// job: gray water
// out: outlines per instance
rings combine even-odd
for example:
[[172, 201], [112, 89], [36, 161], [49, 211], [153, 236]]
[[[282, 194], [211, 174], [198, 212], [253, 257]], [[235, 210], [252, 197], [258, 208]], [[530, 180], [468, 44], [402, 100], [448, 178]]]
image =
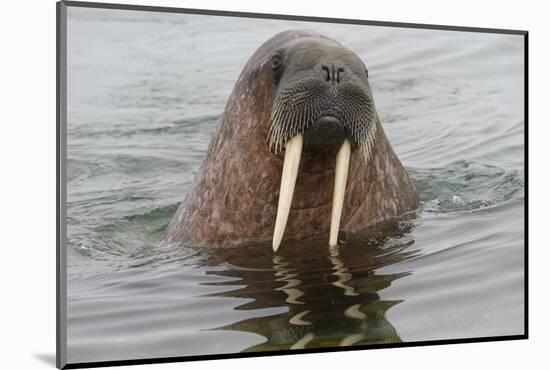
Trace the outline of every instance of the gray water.
[[[123, 11], [68, 8], [68, 196], [67, 202], [68, 262], [68, 361], [77, 362], [402, 342], [524, 334], [524, 119], [523, 40], [521, 36], [326, 24]], [[417, 214], [394, 227], [373, 229], [354, 242], [330, 249], [323, 240], [289, 244], [274, 256], [269, 245], [253, 245], [236, 248], [205, 250], [157, 247], [173, 214], [189, 189], [231, 90], [244, 64], [262, 42], [278, 32], [293, 28], [312, 29], [334, 38], [357, 53], [366, 64], [377, 108], [389, 140], [413, 179], [422, 202]]]

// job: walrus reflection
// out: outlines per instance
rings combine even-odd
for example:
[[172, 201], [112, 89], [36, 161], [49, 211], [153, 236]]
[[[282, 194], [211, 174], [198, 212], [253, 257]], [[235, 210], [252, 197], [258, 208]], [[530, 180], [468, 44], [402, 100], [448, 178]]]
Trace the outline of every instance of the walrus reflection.
[[381, 299], [377, 293], [408, 273], [382, 275], [375, 272], [378, 268], [403, 261], [416, 255], [412, 246], [413, 242], [405, 235], [390, 234], [376, 240], [348, 242], [345, 246], [328, 247], [323, 239], [301, 244], [300, 248], [287, 248], [282, 254], [253, 253], [264, 248], [253, 247], [247, 248], [211, 249], [205, 263], [217, 266], [222, 262], [228, 269], [210, 273], [232, 278], [230, 282], [217, 283], [213, 285], [238, 285], [238, 289], [214, 294], [218, 296], [246, 299], [236, 310], [255, 310], [258, 316], [215, 329], [243, 331], [258, 334], [265, 338], [265, 342], [246, 349], [244, 351], [261, 351], [373, 344], [378, 343], [394, 343], [402, 341], [397, 331], [386, 318], [387, 310], [403, 301]]

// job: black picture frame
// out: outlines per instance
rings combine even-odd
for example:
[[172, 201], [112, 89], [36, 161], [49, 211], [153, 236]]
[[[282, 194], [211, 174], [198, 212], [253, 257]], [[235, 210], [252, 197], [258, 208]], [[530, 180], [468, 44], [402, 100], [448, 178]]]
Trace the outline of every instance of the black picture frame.
[[[92, 2], [60, 1], [56, 5], [56, 36], [57, 40], [56, 61], [56, 117], [57, 129], [56, 152], [56, 233], [57, 237], [56, 260], [56, 367], [62, 369], [87, 368], [130, 365], [166, 363], [190, 361], [271, 356], [328, 352], [353, 351], [371, 349], [408, 347], [501, 341], [524, 340], [529, 338], [529, 265], [528, 209], [529, 197], [528, 190], [529, 148], [528, 135], [529, 131], [528, 58], [529, 32], [525, 30], [499, 29], [380, 21], [368, 20], [328, 18], [320, 17], [197, 9]], [[67, 124], [67, 9], [70, 7], [125, 10], [219, 16], [302, 21], [343, 24], [454, 31], [519, 35], [523, 36], [524, 40], [524, 164], [525, 193], [524, 210], [524, 333], [520, 335], [492, 336], [473, 338], [434, 340], [401, 343], [375, 344], [363, 346], [290, 350], [279, 350], [274, 352], [235, 353], [229, 354], [167, 357], [160, 358], [74, 363], [67, 363], [67, 324], [66, 320], [67, 306], [66, 267], [66, 234], [67, 168], [66, 164], [67, 154], [66, 132]]]

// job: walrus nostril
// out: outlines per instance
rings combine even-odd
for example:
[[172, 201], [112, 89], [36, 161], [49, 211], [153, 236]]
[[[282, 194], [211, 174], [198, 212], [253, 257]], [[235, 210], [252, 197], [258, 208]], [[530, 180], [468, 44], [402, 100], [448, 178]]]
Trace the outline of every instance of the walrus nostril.
[[340, 76], [341, 72], [343, 75], [344, 69], [342, 68], [338, 68], [336, 76], [336, 82], [339, 83], [340, 83]]
[[322, 71], [323, 69], [325, 75], [324, 77], [325, 81], [335, 83], [340, 83], [341, 79], [341, 74], [343, 74], [345, 68], [337, 67], [333, 64], [329, 65], [331, 66], [323, 65], [322, 67]]
[[322, 70], [325, 71], [326, 75], [325, 77], [325, 81], [329, 82], [331, 78], [330, 73], [330, 71], [328, 67], [326, 66], [322, 66]]

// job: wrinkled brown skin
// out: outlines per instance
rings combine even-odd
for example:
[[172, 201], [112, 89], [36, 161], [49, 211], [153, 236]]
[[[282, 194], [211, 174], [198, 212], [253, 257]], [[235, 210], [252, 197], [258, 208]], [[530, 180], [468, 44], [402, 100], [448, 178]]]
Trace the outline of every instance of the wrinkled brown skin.
[[[260, 47], [245, 66], [228, 101], [220, 123], [209, 146], [206, 157], [195, 179], [192, 189], [172, 220], [165, 241], [194, 246], [223, 246], [271, 240], [276, 218], [279, 190], [284, 156], [270, 151], [266, 140], [271, 107], [276, 87], [269, 62], [272, 51], [292, 38], [301, 37], [312, 37], [325, 38], [314, 33], [301, 31], [287, 31], [273, 37]], [[340, 229], [350, 235], [380, 222], [393, 219], [417, 208], [419, 204], [417, 193], [413, 184], [389, 143], [378, 119], [373, 155], [367, 164], [358, 149], [352, 152]], [[291, 210], [283, 240], [299, 240], [326, 234], [328, 239], [331, 218], [335, 157], [302, 154]]]

